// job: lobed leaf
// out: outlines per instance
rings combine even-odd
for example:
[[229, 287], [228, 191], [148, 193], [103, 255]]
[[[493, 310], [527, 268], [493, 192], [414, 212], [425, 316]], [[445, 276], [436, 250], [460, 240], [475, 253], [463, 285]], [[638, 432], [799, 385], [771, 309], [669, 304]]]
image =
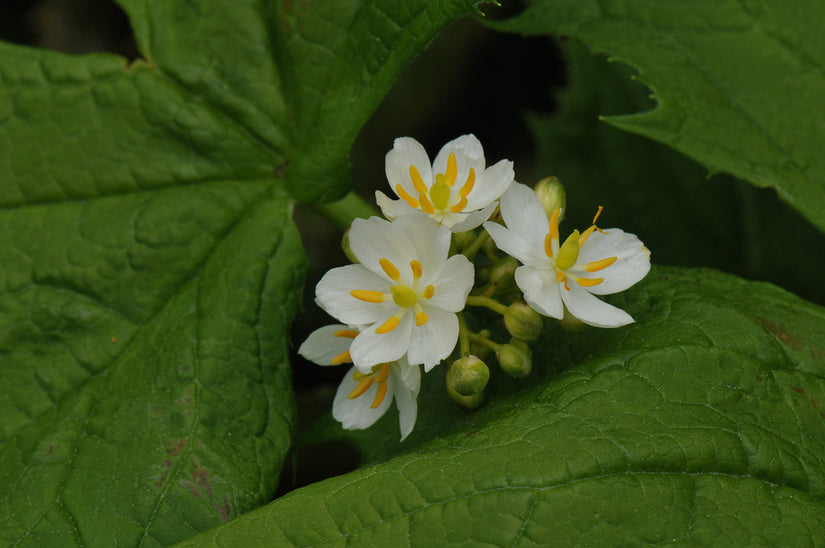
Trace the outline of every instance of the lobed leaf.
[[817, 22], [824, 9], [818, 2], [745, 2], [730, 0], [719, 2], [677, 1], [673, 2], [604, 0], [572, 1], [529, 0], [527, 9], [515, 18], [501, 23], [498, 28], [525, 34], [560, 34], [578, 38], [594, 49], [633, 66], [639, 73], [638, 79], [650, 87], [657, 102], [656, 108], [642, 113], [608, 118], [614, 126], [660, 141], [693, 158], [714, 172], [727, 172], [760, 187], [770, 187], [821, 230], [825, 230], [825, 158], [820, 152], [825, 130], [812, 113], [823, 111], [825, 98], [825, 42]]
[[295, 417], [287, 357], [287, 330], [299, 300], [306, 260], [291, 215], [294, 199], [327, 199], [342, 194], [348, 183], [346, 159], [351, 140], [395, 76], [441, 27], [471, 7], [472, 1], [390, 3], [351, 0], [324, 14], [313, 2], [121, 1], [132, 22], [142, 58], [133, 63], [109, 54], [73, 56], [0, 43], [0, 321], [0, 544], [39, 546], [100, 545], [167, 545], [259, 506], [273, 496]]
[[178, 546], [381, 544], [486, 544], [497, 545], [560, 544], [733, 544], [737, 545], [816, 544], [825, 534], [825, 411], [825, 347], [820, 335], [825, 329], [825, 309], [807, 303], [769, 284], [748, 282], [710, 270], [658, 268], [645, 281], [612, 302], [627, 309], [638, 322], [625, 328], [568, 333], [550, 328], [538, 343], [534, 357], [540, 374], [523, 382], [521, 391], [491, 404], [448, 429], [436, 412], [423, 407], [421, 421], [439, 422], [446, 432], [394, 458], [296, 490], [269, 505], [184, 542]]

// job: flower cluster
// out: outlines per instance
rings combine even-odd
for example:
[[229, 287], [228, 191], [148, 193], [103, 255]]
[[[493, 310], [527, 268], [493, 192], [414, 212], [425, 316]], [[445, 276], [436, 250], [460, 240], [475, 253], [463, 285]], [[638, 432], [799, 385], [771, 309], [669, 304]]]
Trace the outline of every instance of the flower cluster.
[[[299, 354], [319, 365], [353, 364], [336, 393], [332, 414], [347, 430], [371, 427], [396, 401], [403, 441], [415, 426], [422, 365], [425, 373], [452, 356], [458, 344], [460, 356], [450, 366], [447, 377], [448, 394], [460, 405], [471, 410], [480, 404], [490, 371], [479, 357], [493, 350], [504, 373], [523, 378], [532, 370], [529, 342], [537, 339], [542, 329], [542, 316], [600, 327], [619, 327], [634, 321], [626, 312], [595, 297], [625, 290], [643, 278], [650, 268], [649, 252], [638, 238], [617, 228], [601, 229], [596, 224], [601, 206], [590, 227], [582, 232], [575, 230], [562, 241], [558, 230], [566, 203], [562, 185], [552, 178], [539, 183], [534, 190], [515, 182], [512, 162], [503, 160], [487, 168], [481, 143], [472, 135], [462, 136], [445, 145], [431, 164], [424, 148], [412, 138], [398, 138], [385, 160], [386, 175], [396, 200], [376, 191], [376, 201], [387, 220], [376, 217], [354, 220], [348, 234], [350, 256], [355, 263], [328, 271], [316, 287], [316, 302], [340, 323], [316, 329], [299, 348]], [[503, 315], [504, 324], [512, 338], [506, 345], [493, 342], [488, 331], [470, 333], [462, 313], [466, 305], [485, 307]], [[499, 257], [489, 240], [510, 257]]]

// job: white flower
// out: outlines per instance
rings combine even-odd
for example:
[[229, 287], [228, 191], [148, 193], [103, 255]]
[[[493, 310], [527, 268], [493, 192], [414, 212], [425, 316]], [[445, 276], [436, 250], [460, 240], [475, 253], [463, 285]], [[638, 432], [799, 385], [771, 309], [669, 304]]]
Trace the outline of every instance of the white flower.
[[[410, 365], [402, 357], [399, 361], [372, 366], [367, 374], [352, 366], [338, 387], [333, 404], [333, 417], [349, 430], [368, 428], [385, 414], [394, 399], [399, 412], [399, 422], [402, 442], [414, 428], [417, 416], [417, 398], [420, 387], [421, 375], [419, 367]], [[298, 352], [307, 359], [319, 365], [337, 365], [351, 362], [349, 349], [358, 331], [344, 325], [329, 325], [314, 331], [301, 346]]]
[[636, 236], [615, 228], [603, 230], [595, 226], [597, 214], [593, 225], [580, 234], [577, 229], [560, 245], [558, 226], [561, 210], [557, 209], [549, 219], [534, 192], [524, 185], [514, 184], [501, 199], [501, 213], [507, 228], [489, 221], [483, 225], [498, 247], [524, 264], [515, 271], [515, 279], [529, 305], [542, 314], [559, 319], [563, 318], [565, 305], [571, 314], [583, 322], [598, 327], [618, 327], [634, 321], [627, 313], [594, 297], [625, 290], [642, 279], [650, 269], [649, 251]]
[[354, 365], [366, 374], [374, 364], [396, 361], [406, 354], [409, 364], [423, 364], [427, 372], [453, 351], [458, 337], [458, 321], [456, 313], [462, 310], [474, 280], [473, 265], [462, 255], [448, 256], [451, 234], [448, 229], [423, 216], [402, 216], [391, 222], [376, 217], [354, 220], [349, 235], [351, 251], [360, 263], [330, 270], [316, 286], [317, 301], [330, 314], [345, 324], [363, 326], [350, 349]]
[[395, 139], [393, 148], [386, 156], [385, 169], [389, 184], [399, 199], [393, 200], [376, 190], [376, 201], [385, 216], [392, 219], [412, 213], [425, 214], [455, 232], [461, 232], [473, 229], [489, 218], [495, 209], [497, 201], [514, 180], [513, 163], [504, 159], [486, 169], [482, 145], [473, 134], [460, 137], [448, 143], [441, 149], [432, 165], [423, 146], [414, 139], [405, 137]]

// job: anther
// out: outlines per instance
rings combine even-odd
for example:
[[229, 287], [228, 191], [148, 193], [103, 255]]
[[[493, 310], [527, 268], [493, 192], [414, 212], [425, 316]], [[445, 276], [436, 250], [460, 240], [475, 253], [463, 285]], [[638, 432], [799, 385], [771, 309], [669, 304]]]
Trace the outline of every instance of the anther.
[[544, 247], [545, 253], [547, 257], [551, 258], [555, 255], [553, 253], [552, 246], [553, 238], [551, 233], [549, 233], [545, 236]]
[[339, 365], [345, 363], [349, 363], [352, 361], [351, 356], [349, 350], [336, 356], [331, 360], [330, 365]]
[[375, 409], [382, 403], [387, 393], [388, 388], [386, 382], [379, 382], [376, 395], [371, 405], [371, 408]]
[[366, 302], [377, 303], [384, 302], [385, 297], [383, 293], [377, 291], [363, 290], [350, 290], [350, 295], [355, 298]]
[[431, 299], [434, 295], [434, 286], [432, 285], [428, 285], [425, 289], [422, 295], [425, 299]]
[[353, 339], [358, 336], [359, 332], [354, 330], [339, 330], [334, 333], [333, 336], [336, 337], [348, 338]]
[[415, 280], [421, 277], [423, 273], [423, 268], [418, 260], [410, 260], [410, 266], [412, 270]]
[[576, 281], [579, 286], [586, 287], [592, 287], [598, 285], [603, 282], [603, 278], [583, 278], [579, 277]]
[[418, 209], [419, 203], [416, 199], [406, 192], [400, 184], [396, 184], [396, 191], [398, 196], [407, 202], [410, 207]]
[[400, 321], [397, 316], [392, 316], [374, 331], [378, 334], [385, 334], [390, 332], [396, 328], [399, 325]]
[[456, 159], [454, 153], [450, 153], [448, 158], [446, 171], [444, 175], [445, 182], [449, 187], [453, 186], [456, 180], [457, 174], [457, 164]]
[[349, 399], [354, 399], [360, 396], [366, 392], [374, 382], [372, 375], [364, 376], [348, 396]]
[[400, 280], [400, 273], [393, 263], [385, 258], [380, 258], [379, 261], [380, 265], [389, 278], [397, 282]]
[[595, 272], [606, 268], [616, 262], [617, 258], [616, 256], [594, 261], [586, 264], [585, 269], [589, 272]]

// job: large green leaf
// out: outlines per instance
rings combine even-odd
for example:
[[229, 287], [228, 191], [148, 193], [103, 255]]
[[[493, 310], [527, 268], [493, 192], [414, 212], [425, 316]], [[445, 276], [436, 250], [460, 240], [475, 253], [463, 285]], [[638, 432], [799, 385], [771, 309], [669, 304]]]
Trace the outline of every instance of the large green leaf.
[[825, 396], [825, 311], [768, 284], [747, 282], [712, 270], [657, 269], [643, 282], [613, 302], [632, 312], [638, 323], [615, 330], [590, 330], [573, 334], [551, 328], [536, 346], [537, 375], [522, 382], [522, 390], [457, 423], [424, 406], [419, 422], [439, 422], [443, 433], [395, 458], [296, 490], [267, 506], [185, 542], [180, 546], [301, 545], [355, 544], [360, 545], [535, 544], [594, 545], [683, 543], [737, 545], [815, 544], [825, 537]]
[[272, 497], [289, 443], [294, 414], [286, 353], [288, 325], [298, 304], [305, 259], [290, 214], [295, 200], [339, 196], [347, 185], [346, 155], [352, 138], [398, 72], [441, 27], [470, 8], [471, 1], [346, 1], [330, 12], [312, 2], [124, 1], [143, 57], [133, 64], [110, 54], [71, 56], [0, 43], [0, 330], [0, 544], [35, 546], [169, 544], [255, 508]]
[[650, 0], [627, 2], [620, 0], [529, 0], [527, 9], [515, 18], [502, 24], [501, 28], [527, 34], [555, 33], [579, 38], [595, 49], [637, 68], [640, 80], [652, 89], [658, 107], [642, 114], [609, 118], [614, 126], [659, 140], [699, 161], [713, 172], [728, 172], [756, 185], [775, 188], [781, 197], [802, 213], [821, 230], [825, 231], [825, 156], [821, 152], [825, 129], [816, 113], [825, 110], [825, 40], [819, 24], [825, 13], [822, 3], [810, 0], [792, 3], [775, 0], [757, 2], [732, 0], [699, 2], [688, 0], [661, 2]]

